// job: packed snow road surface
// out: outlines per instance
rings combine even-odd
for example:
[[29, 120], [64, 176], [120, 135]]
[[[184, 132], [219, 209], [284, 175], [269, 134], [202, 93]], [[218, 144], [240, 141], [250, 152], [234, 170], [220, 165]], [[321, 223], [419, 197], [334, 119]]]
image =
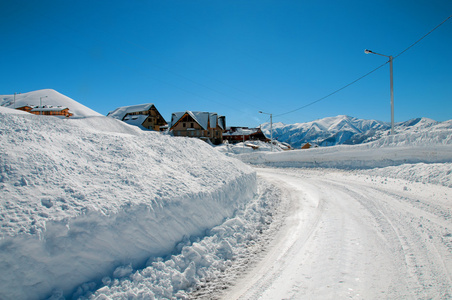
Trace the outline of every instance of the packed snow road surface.
[[282, 189], [285, 208], [285, 224], [262, 260], [223, 295], [224, 299], [405, 299], [448, 299], [452, 297], [452, 192], [450, 188], [437, 185], [422, 184], [361, 174], [356, 172], [308, 169], [280, 169], [260, 168], [257, 174]]

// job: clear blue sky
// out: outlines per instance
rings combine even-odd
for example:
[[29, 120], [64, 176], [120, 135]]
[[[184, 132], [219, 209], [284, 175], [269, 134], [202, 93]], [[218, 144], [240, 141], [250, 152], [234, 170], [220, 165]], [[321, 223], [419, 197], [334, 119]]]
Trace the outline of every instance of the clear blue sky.
[[[268, 120], [268, 116], [259, 114], [259, 110], [277, 115], [296, 109], [319, 99], [348, 84], [384, 63], [385, 57], [363, 53], [366, 48], [387, 55], [396, 55], [408, 47], [452, 14], [452, 0], [315, 1], [308, 0], [195, 0], [67, 1], [1, 0], [0, 5], [0, 95], [51, 88], [105, 115], [117, 107], [152, 102], [167, 120], [174, 111], [211, 111], [226, 116], [227, 125], [256, 126]], [[452, 18], [416, 45], [394, 60], [395, 122], [404, 121], [417, 117], [427, 117], [440, 121], [452, 119]], [[274, 118], [274, 122], [295, 123], [344, 114], [360, 118], [390, 121], [389, 64], [352, 85], [317, 103], [295, 112]]]

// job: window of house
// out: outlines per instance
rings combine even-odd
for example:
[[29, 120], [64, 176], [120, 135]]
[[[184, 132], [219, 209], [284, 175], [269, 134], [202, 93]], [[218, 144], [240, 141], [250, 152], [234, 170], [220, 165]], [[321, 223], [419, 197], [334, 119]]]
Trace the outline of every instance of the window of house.
[[191, 123], [190, 126], [190, 128], [194, 128], [194, 123]]
[[186, 123], [182, 123], [184, 128], [186, 127]]

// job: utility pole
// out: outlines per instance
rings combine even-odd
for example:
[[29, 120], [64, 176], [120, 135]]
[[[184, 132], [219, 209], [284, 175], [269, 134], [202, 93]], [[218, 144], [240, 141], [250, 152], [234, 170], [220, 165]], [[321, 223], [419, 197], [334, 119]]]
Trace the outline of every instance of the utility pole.
[[46, 98], [49, 96], [42, 96], [44, 97], [40, 97], [40, 115], [42, 115], [42, 107], [43, 109], [42, 104], [42, 98]]
[[259, 113], [264, 114], [270, 115], [270, 124], [271, 122], [270, 126], [271, 140], [271, 152], [273, 152], [273, 145], [272, 130], [272, 115], [271, 113], [267, 113], [260, 111], [259, 112]]
[[374, 52], [370, 50], [366, 49], [364, 52], [367, 54], [374, 54], [382, 56], [389, 58], [390, 70], [390, 86], [391, 106], [391, 135], [395, 134], [394, 133], [394, 102], [393, 83], [393, 56], [389, 56]]

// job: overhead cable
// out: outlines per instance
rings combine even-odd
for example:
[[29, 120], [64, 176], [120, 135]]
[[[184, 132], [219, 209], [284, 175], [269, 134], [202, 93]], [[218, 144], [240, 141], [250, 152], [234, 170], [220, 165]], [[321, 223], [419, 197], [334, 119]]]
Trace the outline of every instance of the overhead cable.
[[[384, 66], [390, 62], [388, 61], [369, 72], [355, 80], [344, 86], [325, 96], [309, 103], [303, 106], [284, 113], [278, 114], [273, 117], [277, 117], [289, 114], [305, 108], [317, 103], [339, 92], [352, 85], [371, 74]], [[405, 49], [398, 54], [393, 57], [393, 59], [397, 58], [422, 40], [430, 34], [435, 30], [446, 22], [451, 18], [452, 18], [452, 15], [451, 15], [434, 28], [415, 42]]]

